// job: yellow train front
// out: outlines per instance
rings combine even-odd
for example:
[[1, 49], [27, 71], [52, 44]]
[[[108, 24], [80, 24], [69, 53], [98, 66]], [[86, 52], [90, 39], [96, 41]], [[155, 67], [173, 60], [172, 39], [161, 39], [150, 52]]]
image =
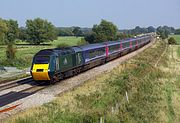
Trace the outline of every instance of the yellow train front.
[[31, 72], [30, 70], [33, 79], [36, 81], [51, 81], [53, 78], [56, 66], [56, 59], [58, 55], [53, 52], [53, 51], [49, 49], [47, 50], [42, 50], [40, 51], [34, 56], [31, 68]]
[[34, 57], [33, 60], [32, 64], [31, 71], [30, 70], [33, 79], [36, 81], [49, 81], [51, 84], [56, 82], [66, 77], [68, 77], [74, 75], [74, 73], [80, 72], [80, 69], [83, 63], [82, 54], [81, 49], [77, 47], [71, 47], [67, 48], [63, 48], [47, 49], [39, 51]]

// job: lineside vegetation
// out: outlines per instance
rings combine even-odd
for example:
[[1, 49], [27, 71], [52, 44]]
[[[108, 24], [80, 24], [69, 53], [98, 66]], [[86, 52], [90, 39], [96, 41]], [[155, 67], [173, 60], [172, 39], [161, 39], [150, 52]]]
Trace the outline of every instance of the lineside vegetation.
[[[94, 79], [88, 81], [80, 87], [57, 97], [57, 99], [38, 108], [31, 109], [8, 120], [8, 122], [24, 123], [39, 122], [56, 122], [63, 123], [86, 122], [96, 122], [105, 121], [109, 123], [130, 122], [130, 123], [143, 122], [173, 122], [174, 120], [178, 122], [178, 118], [177, 113], [174, 109], [173, 105], [172, 92], [172, 84], [170, 80], [171, 75], [158, 67], [154, 67], [154, 65], [157, 61], [164, 50], [166, 43], [159, 41], [153, 46], [131, 60], [124, 63], [110, 72], [107, 72], [101, 75]], [[158, 66], [167, 66], [168, 57], [166, 55], [162, 56]]]

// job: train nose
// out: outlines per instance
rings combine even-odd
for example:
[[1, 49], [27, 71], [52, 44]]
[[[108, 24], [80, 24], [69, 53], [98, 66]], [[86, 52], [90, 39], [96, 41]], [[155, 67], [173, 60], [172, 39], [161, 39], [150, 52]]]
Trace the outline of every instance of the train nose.
[[34, 64], [32, 68], [32, 72], [31, 70], [33, 79], [38, 81], [39, 80], [50, 80], [50, 78], [48, 72], [49, 64]]

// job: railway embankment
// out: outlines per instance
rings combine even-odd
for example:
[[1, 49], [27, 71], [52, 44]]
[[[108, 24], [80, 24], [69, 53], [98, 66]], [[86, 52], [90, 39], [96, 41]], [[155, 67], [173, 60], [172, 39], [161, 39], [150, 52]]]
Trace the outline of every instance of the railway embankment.
[[7, 120], [6, 122], [24, 122], [28, 123], [35, 122], [104, 122], [102, 121], [111, 122], [133, 122], [131, 123], [140, 122], [179, 122], [179, 98], [180, 96], [178, 91], [180, 87], [178, 81], [179, 83], [179, 63], [177, 62], [179, 58], [176, 56], [175, 49], [171, 47], [167, 47], [166, 43], [158, 40], [155, 44], [130, 60], [126, 61], [120, 65], [116, 66], [113, 70], [106, 71], [87, 81], [80, 86], [72, 90], [62, 94], [56, 95], [56, 99], [54, 101], [47, 103], [40, 107], [30, 109], [14, 116]]

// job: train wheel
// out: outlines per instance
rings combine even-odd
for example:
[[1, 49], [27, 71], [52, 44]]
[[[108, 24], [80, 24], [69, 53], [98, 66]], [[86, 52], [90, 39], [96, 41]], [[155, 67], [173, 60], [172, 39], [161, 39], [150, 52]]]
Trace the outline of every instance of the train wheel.
[[50, 80], [50, 84], [54, 84], [60, 80], [58, 78], [55, 74], [54, 77]]

